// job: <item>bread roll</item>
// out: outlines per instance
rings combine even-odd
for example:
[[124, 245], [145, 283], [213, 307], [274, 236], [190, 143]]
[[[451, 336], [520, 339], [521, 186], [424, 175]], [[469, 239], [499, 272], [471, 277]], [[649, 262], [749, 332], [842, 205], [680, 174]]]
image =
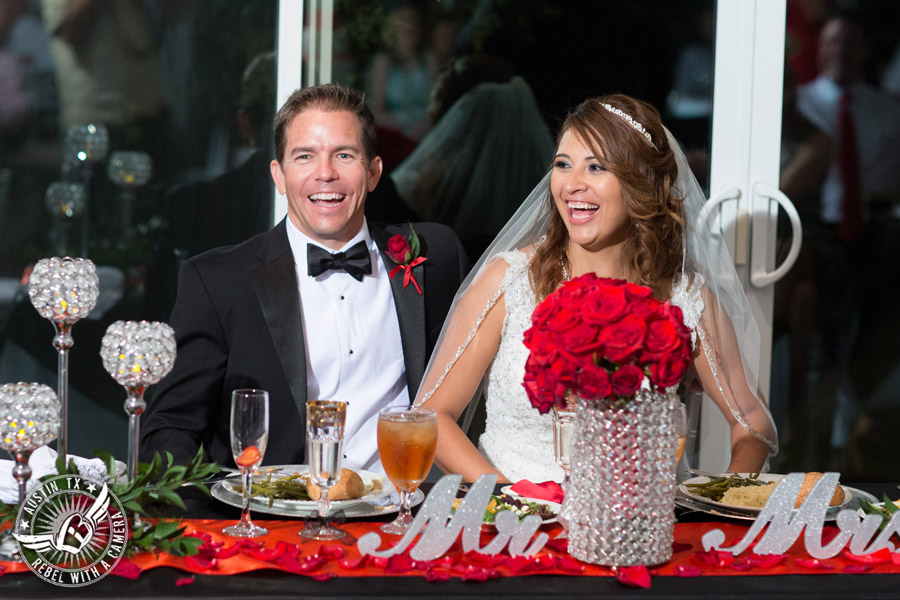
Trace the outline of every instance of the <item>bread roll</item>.
[[[360, 498], [365, 494], [365, 485], [361, 477], [357, 473], [350, 469], [342, 468], [339, 480], [335, 485], [329, 488], [328, 497], [332, 500], [344, 500]], [[312, 500], [318, 500], [320, 496], [320, 488], [309, 479], [306, 486], [308, 494]]]
[[[804, 478], [794, 508], [799, 508], [803, 503], [817, 482], [824, 474], [820, 472], [807, 472]], [[830, 502], [831, 507], [842, 503], [844, 499], [844, 491], [842, 485], [837, 485]]]

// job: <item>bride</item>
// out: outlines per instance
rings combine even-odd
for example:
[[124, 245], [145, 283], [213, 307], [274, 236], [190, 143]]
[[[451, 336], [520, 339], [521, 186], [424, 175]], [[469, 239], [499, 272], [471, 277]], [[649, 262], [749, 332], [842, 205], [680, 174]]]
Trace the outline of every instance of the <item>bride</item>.
[[[536, 305], [564, 281], [591, 272], [648, 286], [656, 297], [678, 305], [694, 335], [693, 373], [728, 421], [731, 435], [730, 471], [751, 472], [760, 471], [769, 455], [777, 452], [777, 436], [771, 416], [757, 387], [759, 333], [721, 237], [712, 233], [700, 221], [704, 197], [678, 146], [652, 106], [620, 94], [586, 100], [570, 113], [561, 127], [552, 168], [486, 251], [458, 293], [415, 401], [437, 410], [439, 429], [436, 463], [444, 472], [459, 473], [469, 482], [486, 473], [499, 473], [498, 481], [563, 479], [553, 457], [551, 416], [533, 409], [522, 385], [528, 352], [522, 340]], [[456, 422], [479, 391], [484, 378], [487, 417], [486, 428], [476, 449]]]

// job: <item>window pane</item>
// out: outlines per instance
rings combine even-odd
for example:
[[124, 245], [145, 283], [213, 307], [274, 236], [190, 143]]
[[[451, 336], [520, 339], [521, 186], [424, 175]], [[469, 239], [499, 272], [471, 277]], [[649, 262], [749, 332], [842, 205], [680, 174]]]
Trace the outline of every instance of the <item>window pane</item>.
[[238, 242], [270, 227], [272, 196], [268, 166], [275, 91], [276, 0], [85, 1], [47, 0], [8, 0], [0, 6], [0, 248], [0, 381], [41, 381], [56, 386], [56, 353], [52, 346], [52, 327], [34, 311], [20, 282], [36, 259], [57, 255], [88, 256], [97, 266], [102, 286], [98, 308], [73, 328], [75, 344], [70, 353], [70, 452], [89, 456], [94, 448], [103, 447], [123, 458], [127, 433], [122, 406], [125, 394], [102, 369], [98, 347], [108, 324], [117, 319], [167, 320], [173, 302], [178, 266], [191, 255], [216, 246]]

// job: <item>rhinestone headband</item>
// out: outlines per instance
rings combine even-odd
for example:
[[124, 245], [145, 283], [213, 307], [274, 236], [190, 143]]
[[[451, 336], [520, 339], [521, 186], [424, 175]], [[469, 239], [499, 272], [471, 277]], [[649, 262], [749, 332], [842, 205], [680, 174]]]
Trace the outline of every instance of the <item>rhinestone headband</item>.
[[610, 112], [618, 116], [624, 120], [634, 129], [643, 135], [654, 149], [657, 149], [650, 134], [646, 130], [642, 124], [635, 120], [628, 114], [617, 108], [607, 103], [600, 103], [601, 106]]

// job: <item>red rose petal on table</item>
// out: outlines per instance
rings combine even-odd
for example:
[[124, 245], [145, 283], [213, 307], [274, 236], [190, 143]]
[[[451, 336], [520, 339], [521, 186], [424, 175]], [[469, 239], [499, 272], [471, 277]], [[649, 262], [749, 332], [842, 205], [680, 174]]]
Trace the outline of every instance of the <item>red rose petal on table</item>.
[[734, 570], [741, 571], [746, 571], [750, 570], [753, 566], [749, 560], [743, 557], [737, 558], [729, 564], [729, 567]]
[[753, 566], [759, 568], [769, 568], [773, 567], [787, 559], [790, 556], [786, 554], [776, 555], [762, 555], [752, 554], [747, 557], [748, 562]]
[[139, 576], [142, 571], [140, 567], [126, 558], [121, 558], [114, 568], [112, 574], [134, 580]]
[[175, 586], [180, 587], [192, 584], [195, 582], [195, 576], [189, 576], [191, 577], [180, 578], [175, 580]]
[[409, 571], [413, 569], [413, 561], [408, 555], [402, 554], [399, 554], [389, 557], [386, 569], [384, 570], [388, 573], [400, 573]]
[[683, 577], [697, 577], [702, 574], [702, 570], [698, 567], [691, 565], [677, 565], [675, 569], [676, 576]]
[[862, 574], [871, 571], [873, 567], [871, 565], [855, 564], [851, 564], [845, 566], [843, 570], [844, 573], [855, 574]]
[[337, 545], [329, 545], [327, 546], [323, 544], [318, 549], [317, 553], [335, 559], [339, 559], [343, 557], [344, 551], [342, 547]]
[[628, 567], [620, 567], [616, 568], [616, 577], [619, 582], [625, 585], [633, 587], [639, 587], [647, 589], [651, 588], [651, 578], [646, 566], [640, 565]]
[[319, 573], [311, 575], [311, 579], [322, 582], [330, 580], [336, 576], [334, 573], [330, 573], [326, 572], [327, 573]]
[[807, 568], [811, 568], [825, 570], [830, 570], [834, 568], [832, 564], [822, 561], [818, 559], [810, 559], [798, 558], [793, 560], [794, 563], [800, 566]]
[[199, 570], [201, 571], [213, 569], [217, 566], [217, 559], [213, 557], [207, 558], [208, 557], [203, 557], [199, 556], [189, 556], [185, 558], [186, 565], [193, 570]]
[[233, 545], [225, 547], [219, 549], [215, 552], [215, 556], [220, 559], [225, 559], [230, 558], [236, 555], [241, 549], [237, 544], [233, 544]]
[[847, 559], [862, 564], [878, 564], [892, 562], [892, 557], [890, 551], [886, 548], [882, 548], [876, 552], [863, 555], [857, 555], [845, 550], [842, 555]]
[[366, 554], [356, 559], [343, 558], [338, 560], [338, 565], [342, 568], [350, 570], [354, 570], [364, 565], [366, 561]]

